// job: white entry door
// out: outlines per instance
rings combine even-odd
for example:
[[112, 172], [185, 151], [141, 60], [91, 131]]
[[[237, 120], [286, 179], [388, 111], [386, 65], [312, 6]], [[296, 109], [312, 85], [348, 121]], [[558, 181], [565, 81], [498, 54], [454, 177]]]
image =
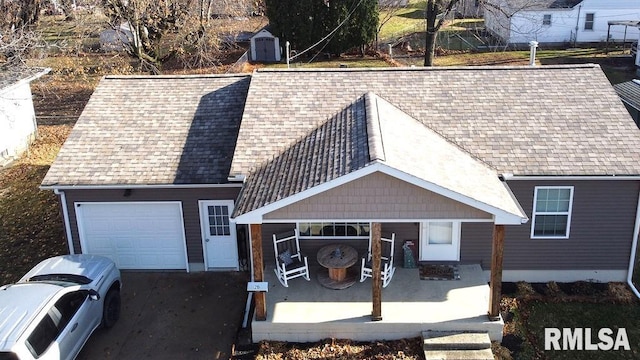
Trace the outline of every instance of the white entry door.
[[421, 232], [420, 261], [459, 261], [460, 257], [460, 222], [452, 221], [431, 221], [421, 223]]
[[230, 216], [233, 210], [233, 201], [229, 200], [199, 201], [205, 262], [205, 266], [209, 269], [238, 269], [238, 253], [235, 223], [230, 221]]

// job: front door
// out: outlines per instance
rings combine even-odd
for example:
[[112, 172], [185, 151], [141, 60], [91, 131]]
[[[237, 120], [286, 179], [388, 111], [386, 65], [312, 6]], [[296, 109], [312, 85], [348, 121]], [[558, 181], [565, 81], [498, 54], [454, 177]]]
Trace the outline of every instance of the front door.
[[421, 227], [420, 236], [421, 236], [420, 257], [420, 261], [459, 261], [460, 257], [459, 249], [460, 241], [460, 222], [452, 221], [432, 221], [421, 223]]
[[233, 201], [229, 200], [218, 200], [214, 201], [200, 201], [200, 213], [205, 261], [205, 266], [209, 269], [238, 269], [238, 253], [235, 223], [230, 221], [230, 216], [233, 210]]

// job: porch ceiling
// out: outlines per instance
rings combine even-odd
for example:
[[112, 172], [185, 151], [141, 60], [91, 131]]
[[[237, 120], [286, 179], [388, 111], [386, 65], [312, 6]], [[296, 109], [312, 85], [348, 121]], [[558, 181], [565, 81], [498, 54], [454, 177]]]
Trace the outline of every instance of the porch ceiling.
[[[335, 115], [274, 158], [264, 163], [248, 175], [234, 212], [235, 220], [239, 223], [262, 223], [266, 214], [376, 172], [383, 173], [491, 215], [497, 224], [520, 224], [528, 219], [505, 183], [501, 182], [496, 171], [467, 152], [373, 93], [367, 93]], [[403, 201], [391, 205], [403, 206]]]

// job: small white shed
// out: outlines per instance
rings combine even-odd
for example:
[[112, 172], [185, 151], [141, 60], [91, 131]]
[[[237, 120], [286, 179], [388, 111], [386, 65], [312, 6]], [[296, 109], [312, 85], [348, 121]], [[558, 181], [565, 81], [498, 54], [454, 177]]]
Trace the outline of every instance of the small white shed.
[[37, 126], [30, 85], [30, 82], [49, 72], [49, 68], [28, 68], [24, 69], [13, 69], [6, 71], [0, 69], [0, 166], [4, 166], [18, 157], [26, 150], [37, 135]]
[[250, 60], [257, 62], [277, 62], [281, 61], [281, 55], [279, 39], [272, 34], [267, 29], [262, 29], [250, 38], [250, 42], [251, 56]]

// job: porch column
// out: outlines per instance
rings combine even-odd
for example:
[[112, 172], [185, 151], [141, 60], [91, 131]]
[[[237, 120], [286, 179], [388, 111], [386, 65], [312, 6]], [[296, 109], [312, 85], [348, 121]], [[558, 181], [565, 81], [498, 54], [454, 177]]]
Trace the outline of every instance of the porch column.
[[493, 233], [492, 250], [491, 279], [490, 277], [490, 301], [488, 315], [490, 320], [498, 320], [500, 316], [501, 287], [502, 279], [503, 262], [504, 236], [505, 230], [504, 225], [494, 225]]
[[[253, 262], [254, 281], [259, 282], [264, 281], [263, 251], [262, 236], [262, 229], [261, 224], [250, 224], [250, 229], [251, 243]], [[255, 312], [255, 318], [259, 321], [265, 321], [267, 316], [266, 307], [266, 292], [254, 292]]]
[[371, 317], [372, 321], [378, 321], [382, 320], [381, 309], [381, 296], [382, 292], [381, 269], [381, 223], [371, 223], [371, 238], [372, 266], [372, 296], [373, 308]]

